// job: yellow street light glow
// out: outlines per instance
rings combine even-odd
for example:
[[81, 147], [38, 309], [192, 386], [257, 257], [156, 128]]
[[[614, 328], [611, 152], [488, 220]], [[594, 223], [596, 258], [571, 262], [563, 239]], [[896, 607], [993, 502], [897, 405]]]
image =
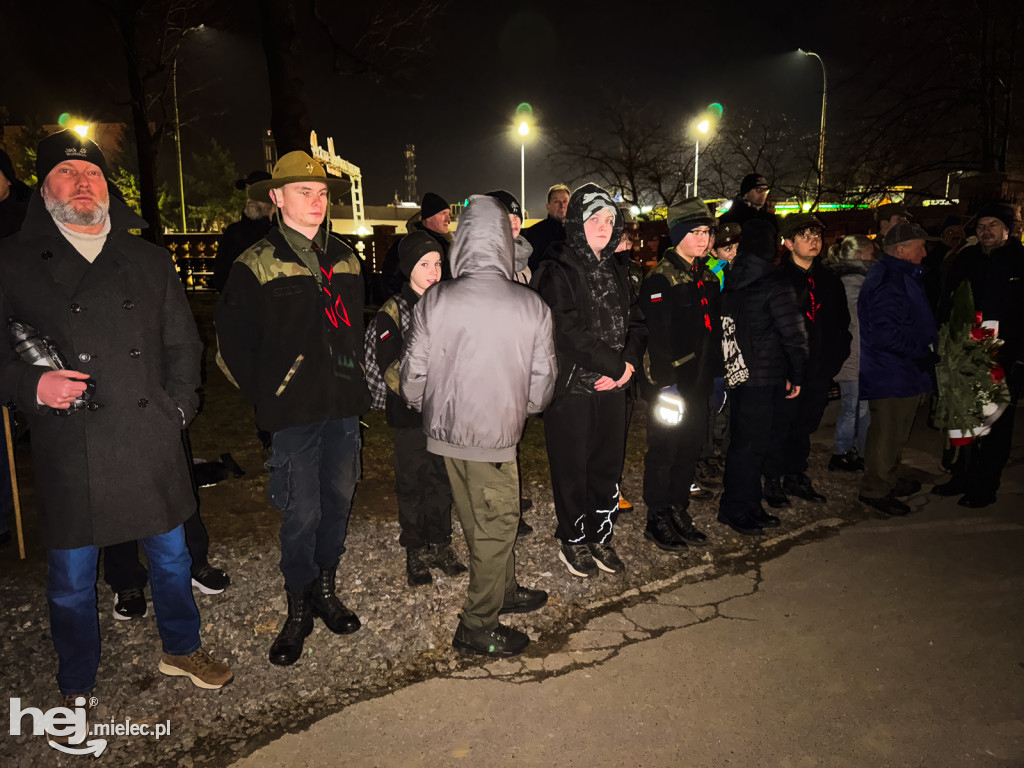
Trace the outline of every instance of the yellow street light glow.
[[710, 125], [709, 120], [702, 120], [697, 126], [698, 131], [705, 134], [709, 131]]
[[73, 130], [81, 136], [86, 137], [89, 131], [90, 126], [86, 124], [79, 124], [74, 126]]
[[527, 122], [523, 121], [519, 126], [518, 131], [520, 135], [525, 137], [529, 132], [529, 126]]

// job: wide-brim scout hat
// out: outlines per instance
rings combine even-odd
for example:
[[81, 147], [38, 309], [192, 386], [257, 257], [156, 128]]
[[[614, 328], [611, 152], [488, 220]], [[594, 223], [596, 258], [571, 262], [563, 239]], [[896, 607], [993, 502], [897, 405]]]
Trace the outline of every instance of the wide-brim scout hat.
[[329, 195], [334, 198], [350, 190], [350, 182], [334, 177], [328, 176], [322, 165], [308, 154], [302, 151], [293, 151], [282, 156], [274, 167], [270, 179], [256, 182], [248, 187], [248, 197], [253, 200], [274, 203], [269, 194], [269, 190], [281, 188], [287, 184], [308, 181], [319, 181], [327, 184]]

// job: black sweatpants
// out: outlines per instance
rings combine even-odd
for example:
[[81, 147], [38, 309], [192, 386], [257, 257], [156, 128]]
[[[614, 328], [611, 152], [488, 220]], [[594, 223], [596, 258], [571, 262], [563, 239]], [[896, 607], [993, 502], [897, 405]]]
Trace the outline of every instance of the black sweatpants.
[[771, 451], [766, 458], [763, 472], [765, 477], [780, 478], [786, 475], [797, 475], [807, 472], [810, 449], [810, 437], [818, 428], [828, 401], [828, 393], [832, 380], [812, 379], [804, 383], [798, 396], [790, 400], [785, 399], [776, 407], [771, 425]]
[[683, 395], [684, 411], [682, 422], [668, 426], [656, 415], [657, 393], [651, 395], [651, 401], [648, 408], [647, 435], [647, 450], [645, 458], [643, 495], [650, 521], [657, 511], [674, 506], [685, 510], [689, 507], [691, 485], [694, 479], [696, 465], [701, 456], [707, 435], [708, 421], [708, 397], [706, 393], [689, 396]]
[[394, 464], [400, 531], [399, 544], [406, 549], [416, 549], [429, 544], [449, 544], [452, 536], [452, 493], [448, 474], [443, 457], [427, 452], [426, 437], [421, 426], [407, 428], [395, 429]]
[[556, 538], [571, 543], [600, 542], [609, 544], [618, 514], [619, 489], [618, 484], [624, 462], [626, 398], [624, 390], [583, 395], [570, 394], [558, 397], [546, 410], [543, 418], [557, 521]]

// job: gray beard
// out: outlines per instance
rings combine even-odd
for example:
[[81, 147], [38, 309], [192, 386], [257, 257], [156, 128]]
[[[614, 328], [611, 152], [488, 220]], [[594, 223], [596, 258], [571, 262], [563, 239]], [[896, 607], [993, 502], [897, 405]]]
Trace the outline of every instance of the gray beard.
[[94, 226], [103, 224], [109, 216], [109, 200], [98, 202], [96, 207], [90, 212], [76, 210], [72, 205], [44, 196], [43, 197], [46, 209], [55, 221], [66, 225], [83, 226]]

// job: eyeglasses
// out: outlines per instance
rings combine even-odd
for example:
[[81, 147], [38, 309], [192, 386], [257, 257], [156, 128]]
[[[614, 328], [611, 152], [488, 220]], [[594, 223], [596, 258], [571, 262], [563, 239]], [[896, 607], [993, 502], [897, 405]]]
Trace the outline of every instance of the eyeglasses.
[[694, 235], [698, 237], [709, 237], [713, 236], [715, 230], [705, 227], [697, 228], [690, 231], [690, 234]]
[[805, 241], [819, 240], [823, 237], [821, 231], [817, 230], [807, 230], [798, 233], [794, 236], [798, 239]]

